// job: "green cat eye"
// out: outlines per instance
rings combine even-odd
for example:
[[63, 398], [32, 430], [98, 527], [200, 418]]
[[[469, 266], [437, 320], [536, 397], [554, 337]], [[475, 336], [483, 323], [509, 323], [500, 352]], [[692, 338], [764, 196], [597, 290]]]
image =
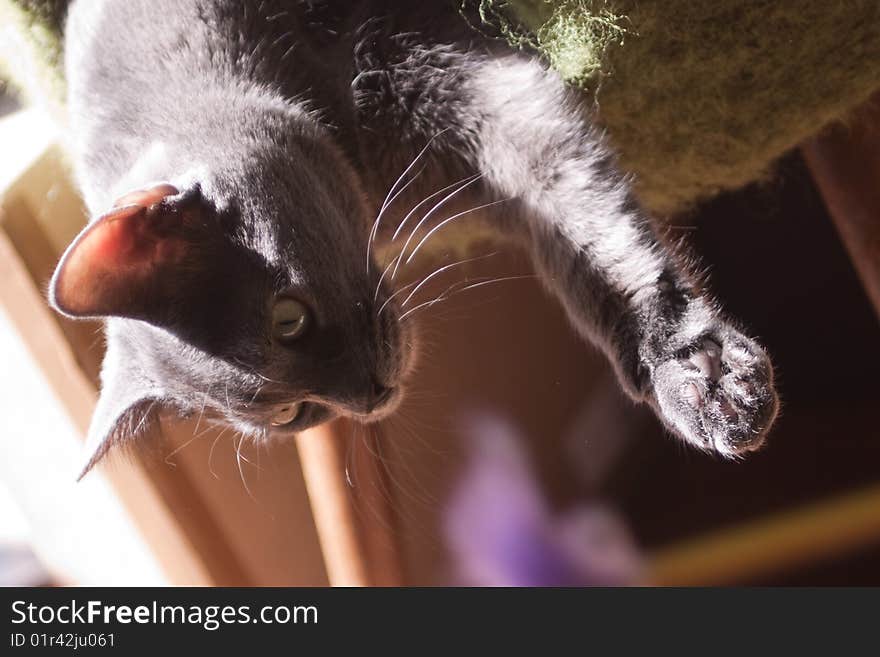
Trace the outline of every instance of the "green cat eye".
[[277, 340], [287, 341], [296, 339], [302, 336], [309, 324], [309, 310], [303, 303], [291, 298], [284, 298], [277, 301], [272, 312], [272, 327], [273, 335]]

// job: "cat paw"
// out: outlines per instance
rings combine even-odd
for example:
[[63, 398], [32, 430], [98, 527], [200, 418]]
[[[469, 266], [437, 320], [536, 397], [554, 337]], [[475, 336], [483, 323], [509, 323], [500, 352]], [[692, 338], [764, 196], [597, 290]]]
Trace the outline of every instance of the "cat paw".
[[736, 458], [761, 447], [768, 431], [776, 417], [779, 405], [773, 382], [773, 373], [770, 361], [759, 345], [730, 327], [706, 334], [689, 347], [656, 365], [651, 376], [656, 404], [664, 423], [687, 442], [703, 450], [712, 451], [729, 458]]

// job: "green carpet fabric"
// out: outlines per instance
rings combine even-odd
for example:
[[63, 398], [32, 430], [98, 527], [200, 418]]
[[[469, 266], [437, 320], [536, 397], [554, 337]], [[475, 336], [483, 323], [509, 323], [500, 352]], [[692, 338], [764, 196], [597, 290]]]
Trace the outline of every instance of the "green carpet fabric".
[[565, 78], [593, 94], [602, 122], [621, 154], [624, 167], [637, 175], [639, 192], [646, 206], [658, 213], [674, 213], [722, 190], [736, 188], [764, 176], [777, 158], [828, 123], [841, 118], [880, 87], [880, 2], [871, 0], [477, 0], [484, 19], [512, 43], [535, 46]]
[[69, 0], [0, 0], [0, 78], [9, 82], [19, 90], [26, 100], [43, 105], [61, 118], [63, 112], [64, 86], [62, 60], [62, 26]]

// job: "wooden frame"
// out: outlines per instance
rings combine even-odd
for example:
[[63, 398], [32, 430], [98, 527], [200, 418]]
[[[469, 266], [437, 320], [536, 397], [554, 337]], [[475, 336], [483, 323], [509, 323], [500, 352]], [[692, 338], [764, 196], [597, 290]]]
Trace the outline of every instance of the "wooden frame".
[[874, 307], [880, 318], [880, 92], [851, 116], [847, 123], [830, 126], [803, 145], [802, 152], [844, 245]]

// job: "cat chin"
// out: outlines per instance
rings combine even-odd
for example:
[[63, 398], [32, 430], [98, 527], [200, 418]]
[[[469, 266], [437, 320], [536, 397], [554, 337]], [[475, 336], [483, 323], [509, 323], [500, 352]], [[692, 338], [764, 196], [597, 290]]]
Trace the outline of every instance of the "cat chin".
[[328, 403], [309, 401], [302, 402], [299, 414], [291, 423], [281, 426], [273, 426], [268, 433], [248, 427], [243, 428], [245, 432], [256, 437], [257, 439], [290, 436], [331, 421], [339, 417], [346, 417], [363, 424], [368, 424], [381, 421], [394, 413], [400, 405], [404, 395], [401, 388], [397, 387], [382, 401], [381, 405], [368, 412], [360, 412], [354, 411], [349, 407]]
[[284, 425], [269, 425], [238, 417], [234, 417], [221, 413], [218, 418], [219, 423], [232, 426], [235, 430], [257, 442], [270, 441], [287, 437], [292, 437], [298, 433], [333, 420], [341, 414], [326, 404], [308, 401], [300, 403], [300, 411], [294, 420]]
[[323, 404], [312, 402], [303, 402], [298, 415], [290, 424], [283, 427], [284, 430], [290, 432], [298, 432], [327, 422], [335, 418], [338, 414], [331, 408]]
[[353, 412], [350, 408], [338, 407], [322, 403], [312, 402], [303, 402], [300, 413], [295, 420], [285, 426], [273, 426], [268, 433], [260, 431], [246, 431], [250, 435], [254, 436], [257, 441], [267, 439], [292, 437], [298, 433], [329, 422], [340, 417], [348, 418], [362, 424], [370, 424], [381, 421], [394, 413], [399, 406], [403, 396], [398, 388], [381, 406], [368, 413]]

